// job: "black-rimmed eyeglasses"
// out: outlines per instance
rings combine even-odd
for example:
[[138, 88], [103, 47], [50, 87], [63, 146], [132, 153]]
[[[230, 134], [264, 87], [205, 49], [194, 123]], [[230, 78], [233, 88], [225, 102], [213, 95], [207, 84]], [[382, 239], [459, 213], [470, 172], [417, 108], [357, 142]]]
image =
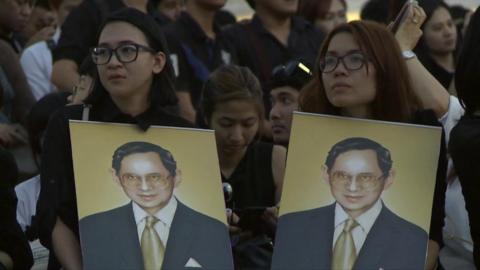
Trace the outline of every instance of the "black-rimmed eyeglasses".
[[352, 53], [339, 57], [339, 56], [328, 55], [320, 59], [319, 66], [320, 71], [324, 73], [329, 73], [335, 70], [338, 66], [340, 61], [348, 71], [352, 71], [357, 70], [362, 68], [367, 61], [366, 57], [362, 53], [356, 52]]
[[113, 53], [114, 53], [118, 61], [122, 63], [129, 63], [134, 61], [137, 59], [139, 51], [144, 51], [154, 53], [155, 51], [151, 48], [138, 44], [125, 44], [121, 45], [114, 49], [106, 47], [98, 46], [100, 47], [95, 47], [91, 49], [91, 53], [92, 61], [97, 65], [104, 65], [108, 63], [111, 59]]

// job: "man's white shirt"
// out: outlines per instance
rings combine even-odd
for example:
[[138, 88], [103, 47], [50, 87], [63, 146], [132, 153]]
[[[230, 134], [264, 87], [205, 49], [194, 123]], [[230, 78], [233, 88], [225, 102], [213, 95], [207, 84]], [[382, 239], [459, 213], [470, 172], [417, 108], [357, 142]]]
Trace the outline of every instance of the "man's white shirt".
[[[365, 241], [368, 234], [379, 215], [383, 206], [380, 198], [371, 208], [364, 213], [359, 216], [355, 220], [359, 225], [357, 226], [351, 231], [355, 246], [357, 255], [358, 255]], [[343, 230], [346, 222], [350, 217], [338, 202], [335, 206], [334, 232], [334, 236], [332, 246], [332, 250], [334, 247], [336, 242]]]
[[[154, 215], [159, 220], [154, 226], [154, 227], [162, 242], [165, 247], [168, 239], [171, 226], [177, 206], [177, 200], [173, 195], [172, 197], [165, 207], [164, 207]], [[139, 243], [141, 243], [141, 238], [143, 231], [145, 227], [146, 217], [150, 215], [142, 209], [139, 205], [134, 202], [132, 202], [133, 211], [137, 228]]]

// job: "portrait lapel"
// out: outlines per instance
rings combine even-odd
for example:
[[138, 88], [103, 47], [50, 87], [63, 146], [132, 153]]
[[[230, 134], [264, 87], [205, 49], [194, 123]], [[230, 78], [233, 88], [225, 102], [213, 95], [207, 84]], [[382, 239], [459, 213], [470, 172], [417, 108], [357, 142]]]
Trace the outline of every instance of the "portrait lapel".
[[111, 240], [112, 242], [112, 246], [117, 247], [119, 252], [119, 258], [123, 263], [125, 265], [125, 269], [142, 269], [144, 268], [142, 255], [135, 220], [131, 203], [121, 208], [121, 221], [115, 223], [114, 227], [111, 231], [112, 236]]
[[332, 244], [334, 231], [334, 215], [335, 203], [323, 209], [321, 208], [318, 210], [323, 210], [323, 214], [316, 214], [316, 213], [312, 216], [311, 220], [307, 234], [311, 235], [309, 245], [309, 250], [314, 253], [311, 257], [311, 267], [314, 269], [331, 269]]
[[162, 269], [176, 269], [184, 267], [187, 260], [191, 257], [189, 253], [192, 244], [195, 240], [195, 236], [193, 231], [194, 227], [194, 221], [190, 220], [189, 210], [179, 200], [178, 202], [177, 208], [172, 222], [166, 247], [165, 256]]
[[392, 232], [388, 215], [389, 211], [384, 205], [378, 217], [370, 231], [361, 249], [354, 266], [354, 269], [378, 269], [382, 267], [382, 265], [380, 265], [382, 256], [388, 249], [388, 245], [392, 240]]

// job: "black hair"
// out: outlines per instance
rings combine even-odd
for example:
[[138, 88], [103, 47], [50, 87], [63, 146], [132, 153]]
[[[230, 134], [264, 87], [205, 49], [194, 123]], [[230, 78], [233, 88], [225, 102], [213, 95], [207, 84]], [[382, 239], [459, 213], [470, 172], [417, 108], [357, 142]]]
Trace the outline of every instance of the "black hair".
[[299, 91], [312, 79], [312, 73], [308, 67], [304, 64], [298, 61], [294, 60], [288, 62], [284, 65], [277, 66], [273, 69], [271, 78], [267, 84], [267, 89], [272, 90], [272, 89], [287, 86], [289, 86]]
[[480, 110], [480, 93], [478, 92], [480, 88], [480, 33], [478, 30], [480, 27], [480, 9], [477, 9], [474, 14], [473, 14], [464, 39], [462, 48], [460, 52], [456, 68], [455, 77], [455, 85], [458, 96], [465, 110], [467, 115], [471, 115], [476, 111]]
[[[124, 8], [110, 14], [105, 20], [99, 30], [97, 36], [97, 41], [102, 31], [107, 24], [114, 22], [126, 22], [136, 27], [143, 32], [147, 39], [148, 45], [156, 52], [163, 52], [166, 56], [166, 61], [164, 69], [158, 74], [154, 74], [152, 83], [150, 89], [150, 107], [162, 107], [176, 105], [178, 101], [176, 97], [173, 83], [174, 77], [173, 69], [168, 54], [169, 56], [168, 48], [162, 30], [156, 21], [150, 16], [134, 8]], [[99, 80], [99, 78], [95, 78], [94, 87], [91, 93], [84, 102], [87, 104], [95, 104], [99, 102], [109, 94]]]
[[67, 104], [67, 99], [70, 93], [62, 91], [60, 92], [50, 93], [43, 97], [34, 104], [27, 116], [27, 120], [26, 127], [29, 135], [29, 139], [34, 157], [36, 162], [38, 163], [38, 158], [42, 152], [42, 148], [41, 144], [43, 135], [47, 128], [48, 122], [52, 114], [57, 110]]
[[[426, 15], [426, 19], [421, 28], [423, 30], [424, 30], [427, 23], [430, 20], [437, 9], [442, 7], [445, 8], [450, 14], [450, 9], [448, 5], [442, 0], [420, 0], [419, 3]], [[418, 54], [420, 59], [422, 59], [429, 56], [427, 56], [429, 50], [426, 45], [425, 42], [424, 36], [422, 36], [419, 41], [416, 47], [415, 48], [415, 53]], [[458, 44], [458, 37], [457, 39], [457, 46]]]
[[246, 1], [251, 8], [254, 9], [255, 9], [255, 0], [246, 0]]
[[384, 177], [388, 176], [392, 167], [393, 162], [391, 158], [390, 151], [384, 147], [380, 144], [370, 139], [361, 137], [351, 137], [343, 140], [337, 143], [332, 147], [327, 156], [325, 163], [329, 171], [333, 168], [335, 162], [338, 156], [343, 153], [354, 150], [372, 150], [376, 152], [377, 157], [377, 161], [380, 168]]
[[122, 145], [116, 149], [112, 157], [112, 168], [118, 173], [121, 168], [121, 163], [124, 158], [129, 155], [140, 153], [144, 153], [153, 152], [159, 155], [162, 162], [165, 167], [169, 172], [171, 176], [175, 176], [177, 166], [172, 154], [167, 150], [157, 145], [148, 142], [138, 141], [132, 141], [134, 142], [129, 142]]
[[255, 75], [251, 72], [249, 68], [235, 65], [226, 65], [219, 68], [212, 72], [203, 87], [202, 96], [201, 113], [209, 122], [217, 104], [218, 104], [235, 100], [251, 100], [258, 111], [261, 120], [263, 120], [264, 112], [262, 94], [262, 90], [259, 82]]
[[384, 24], [388, 24], [389, 14], [390, 1], [388, 0], [369, 0], [369, 1], [365, 3], [361, 9], [360, 18], [363, 20], [370, 20], [378, 22]]

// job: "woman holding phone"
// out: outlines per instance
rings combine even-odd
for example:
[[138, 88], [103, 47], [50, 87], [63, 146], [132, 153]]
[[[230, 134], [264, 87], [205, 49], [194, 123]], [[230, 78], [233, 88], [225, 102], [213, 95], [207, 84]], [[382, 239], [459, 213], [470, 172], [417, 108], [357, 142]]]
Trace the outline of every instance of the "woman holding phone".
[[[328, 114], [368, 119], [439, 126], [438, 118], [444, 117], [448, 110], [449, 96], [445, 89], [425, 69], [411, 51], [421, 34], [420, 27], [424, 19], [424, 12], [417, 6], [412, 4], [396, 33], [397, 40], [386, 28], [379, 24], [371, 22], [354, 21], [336, 28], [327, 36], [319, 53], [317, 70], [314, 75], [314, 79], [304, 90], [300, 97], [300, 107], [307, 112]], [[442, 232], [444, 213], [444, 200], [446, 184], [446, 159], [445, 147], [442, 146], [439, 162], [430, 231], [429, 253], [427, 268], [433, 268], [442, 242]]]
[[222, 180], [231, 187], [232, 199], [227, 206], [234, 209], [229, 218], [230, 228], [232, 237], [235, 265], [241, 268], [269, 268], [271, 252], [271, 236], [275, 231], [277, 208], [281, 194], [286, 156], [286, 149], [282, 146], [261, 142], [257, 137], [265, 116], [262, 98], [262, 91], [259, 81], [248, 68], [231, 65], [222, 67], [212, 73], [204, 86], [202, 104], [202, 113], [207, 126], [215, 131], [216, 141]]

